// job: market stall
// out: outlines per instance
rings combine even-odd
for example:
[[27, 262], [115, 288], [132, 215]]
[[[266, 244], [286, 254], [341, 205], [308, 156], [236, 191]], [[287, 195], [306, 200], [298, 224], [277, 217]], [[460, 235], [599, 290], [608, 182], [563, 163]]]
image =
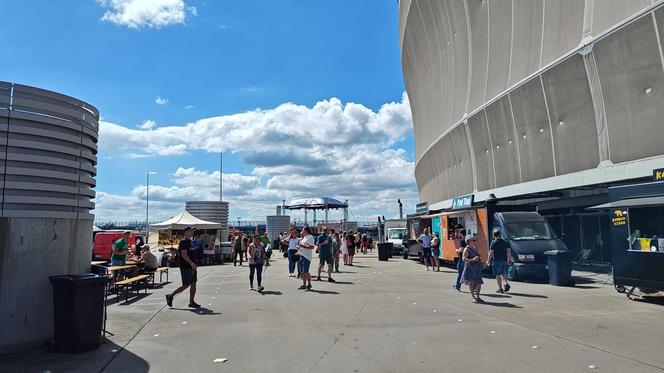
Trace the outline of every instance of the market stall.
[[629, 288], [628, 297], [636, 288], [645, 293], [652, 293], [664, 290], [664, 182], [659, 181], [614, 187], [608, 188], [609, 203], [596, 206], [589, 208], [596, 210], [608, 210], [610, 218], [611, 246], [614, 283], [618, 291], [623, 292]]

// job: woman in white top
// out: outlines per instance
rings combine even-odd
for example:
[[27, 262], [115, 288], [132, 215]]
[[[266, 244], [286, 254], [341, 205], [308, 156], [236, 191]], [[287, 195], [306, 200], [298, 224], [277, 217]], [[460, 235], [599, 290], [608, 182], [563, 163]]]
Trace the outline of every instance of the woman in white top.
[[347, 265], [348, 255], [348, 247], [346, 237], [346, 232], [343, 232], [342, 234], [340, 246], [341, 252], [343, 255], [343, 261], [344, 265]]
[[303, 290], [310, 291], [312, 287], [311, 282], [311, 276], [309, 272], [309, 268], [312, 260], [313, 252], [315, 241], [314, 237], [310, 234], [309, 227], [305, 226], [302, 231], [301, 236], [302, 237], [299, 243], [298, 247], [300, 255], [299, 264], [301, 275], [303, 281], [303, 285], [299, 289]]
[[[287, 251], [288, 257], [288, 261], [289, 277], [294, 277], [295, 275], [294, 273], [297, 262], [295, 256], [297, 252], [298, 248], [298, 244], [300, 239], [297, 236], [297, 231], [292, 227], [289, 232], [289, 236], [282, 240], [283, 243], [288, 245], [288, 249]], [[298, 277], [300, 277], [299, 270], [299, 265], [298, 268]]]

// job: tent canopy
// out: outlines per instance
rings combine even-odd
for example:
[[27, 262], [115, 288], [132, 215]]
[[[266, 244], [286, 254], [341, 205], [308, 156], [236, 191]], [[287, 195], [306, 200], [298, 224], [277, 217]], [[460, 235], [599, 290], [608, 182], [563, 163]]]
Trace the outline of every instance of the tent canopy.
[[161, 230], [170, 229], [183, 229], [188, 226], [197, 229], [220, 229], [222, 224], [202, 220], [192, 215], [184, 209], [180, 214], [177, 215], [172, 218], [160, 223], [156, 224], [151, 224], [150, 228]]
[[104, 229], [102, 229], [95, 225], [92, 226], [92, 231], [95, 232], [100, 232]]
[[291, 210], [306, 209], [330, 209], [347, 208], [348, 206], [347, 204], [338, 200], [334, 198], [328, 197], [322, 197], [320, 198], [308, 198], [296, 199], [289, 202], [284, 208]]

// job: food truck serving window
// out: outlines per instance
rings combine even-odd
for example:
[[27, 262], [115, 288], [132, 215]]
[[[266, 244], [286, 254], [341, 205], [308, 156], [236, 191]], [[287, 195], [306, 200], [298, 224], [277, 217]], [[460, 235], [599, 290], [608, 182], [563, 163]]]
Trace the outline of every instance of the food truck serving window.
[[633, 251], [647, 252], [664, 253], [664, 206], [653, 207], [631, 208], [628, 211], [630, 234], [628, 238], [629, 244], [628, 250]]

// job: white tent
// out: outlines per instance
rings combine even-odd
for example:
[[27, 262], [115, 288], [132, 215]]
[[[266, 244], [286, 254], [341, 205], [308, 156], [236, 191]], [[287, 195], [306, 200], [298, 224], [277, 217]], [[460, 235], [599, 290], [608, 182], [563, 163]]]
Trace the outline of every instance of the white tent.
[[93, 225], [93, 232], [98, 232], [103, 230], [95, 225]]
[[197, 229], [220, 229], [222, 224], [202, 220], [192, 215], [184, 209], [180, 214], [177, 215], [172, 218], [160, 223], [156, 224], [151, 224], [150, 229], [164, 230], [167, 229], [183, 229], [188, 226]]

